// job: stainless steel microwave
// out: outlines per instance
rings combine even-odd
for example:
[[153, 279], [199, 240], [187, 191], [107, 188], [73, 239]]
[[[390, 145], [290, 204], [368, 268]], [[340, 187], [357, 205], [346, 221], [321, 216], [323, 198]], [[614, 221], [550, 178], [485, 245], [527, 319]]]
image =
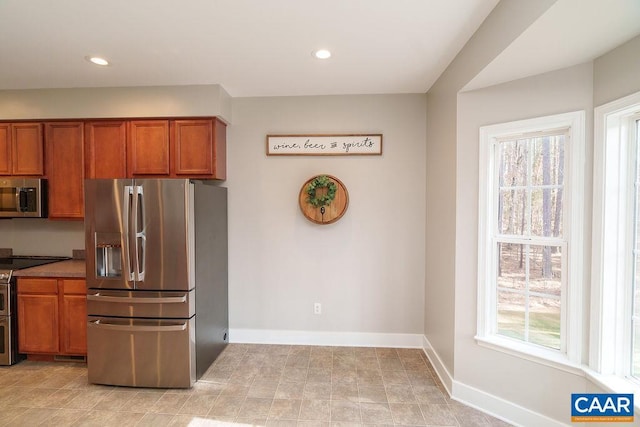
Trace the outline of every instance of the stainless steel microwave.
[[25, 217], [42, 218], [47, 217], [47, 209], [46, 180], [34, 178], [6, 178], [0, 177], [0, 218], [20, 218]]

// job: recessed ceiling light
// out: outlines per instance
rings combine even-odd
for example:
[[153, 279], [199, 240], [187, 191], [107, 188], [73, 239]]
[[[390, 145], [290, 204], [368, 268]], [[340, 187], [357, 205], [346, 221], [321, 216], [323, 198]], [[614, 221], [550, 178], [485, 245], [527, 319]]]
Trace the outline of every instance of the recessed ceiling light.
[[331, 52], [328, 50], [324, 49], [320, 49], [313, 52], [313, 56], [318, 59], [327, 59], [331, 57]]
[[105, 59], [100, 57], [94, 56], [89, 56], [85, 57], [86, 60], [96, 65], [105, 66], [109, 65], [109, 62]]

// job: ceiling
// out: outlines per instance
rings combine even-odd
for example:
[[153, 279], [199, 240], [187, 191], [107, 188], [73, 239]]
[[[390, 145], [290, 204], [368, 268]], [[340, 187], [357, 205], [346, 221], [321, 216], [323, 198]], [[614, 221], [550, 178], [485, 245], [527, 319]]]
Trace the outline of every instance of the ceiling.
[[535, 22], [526, 30], [466, 86], [466, 90], [475, 89], [547, 72], [591, 61], [617, 46], [640, 34], [640, 0], [558, 0]]
[[[233, 97], [287, 95], [393, 93], [425, 93], [494, 7], [498, 0], [157, 0], [0, 0], [0, 57], [5, 66], [0, 67], [0, 89], [219, 84]], [[86, 55], [99, 55], [109, 59], [113, 65], [101, 69], [84, 60]], [[326, 47], [334, 53], [331, 59], [322, 61], [312, 57], [312, 51]]]
[[[0, 0], [0, 89], [15, 89], [220, 84], [232, 97], [343, 94], [422, 93], [427, 91], [495, 6], [499, 0], [92, 0]], [[534, 62], [536, 73], [584, 62], [640, 33], [639, 0], [559, 0], [556, 4], [547, 13], [527, 31], [474, 81], [476, 87], [517, 78], [532, 68], [522, 63], [522, 45], [542, 59]], [[111, 65], [101, 68], [84, 60], [87, 55], [103, 56], [111, 61]], [[329, 48], [334, 56], [324, 61], [313, 58], [311, 52], [320, 48]], [[573, 34], [573, 27], [557, 29], [558, 19], [573, 15], [571, 23], [582, 30]], [[593, 34], [594, 22], [605, 22]]]

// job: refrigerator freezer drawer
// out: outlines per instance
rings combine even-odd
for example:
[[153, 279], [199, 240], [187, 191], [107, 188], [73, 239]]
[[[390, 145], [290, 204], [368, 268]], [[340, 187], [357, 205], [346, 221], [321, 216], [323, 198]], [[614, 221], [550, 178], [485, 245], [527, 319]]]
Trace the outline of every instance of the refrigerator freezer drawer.
[[154, 320], [126, 319], [89, 316], [87, 333], [88, 349], [87, 365], [88, 369], [88, 379], [90, 383], [123, 386], [162, 388], [187, 388], [192, 387], [196, 379], [195, 344], [195, 318], [183, 320]]
[[161, 319], [184, 319], [192, 317], [195, 313], [195, 291], [185, 292], [160, 292], [138, 291], [99, 290], [90, 289], [87, 294], [87, 311], [89, 315], [116, 317], [156, 318]]

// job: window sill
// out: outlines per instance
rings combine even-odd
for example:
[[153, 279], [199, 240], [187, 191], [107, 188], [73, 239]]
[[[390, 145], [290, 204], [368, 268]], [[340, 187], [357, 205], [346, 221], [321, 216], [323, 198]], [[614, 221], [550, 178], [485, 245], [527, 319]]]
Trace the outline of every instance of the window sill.
[[597, 372], [584, 365], [579, 365], [572, 363], [564, 356], [560, 353], [516, 342], [498, 337], [484, 337], [476, 336], [475, 340], [481, 346], [495, 350], [554, 368], [562, 370], [566, 372], [585, 377], [597, 386], [610, 393], [630, 393], [634, 394], [634, 406], [640, 410], [640, 383], [635, 381], [613, 375], [605, 375]]
[[587, 378], [600, 387], [612, 393], [634, 393], [634, 402], [636, 402], [636, 406], [640, 405], [640, 384], [635, 381], [613, 375], [607, 375], [601, 374], [587, 367], [583, 369]]
[[585, 374], [582, 366], [572, 362], [564, 355], [559, 352], [528, 344], [518, 342], [514, 340], [494, 336], [486, 337], [476, 336], [474, 340], [481, 346], [505, 353], [514, 356], [580, 376], [584, 376]]

